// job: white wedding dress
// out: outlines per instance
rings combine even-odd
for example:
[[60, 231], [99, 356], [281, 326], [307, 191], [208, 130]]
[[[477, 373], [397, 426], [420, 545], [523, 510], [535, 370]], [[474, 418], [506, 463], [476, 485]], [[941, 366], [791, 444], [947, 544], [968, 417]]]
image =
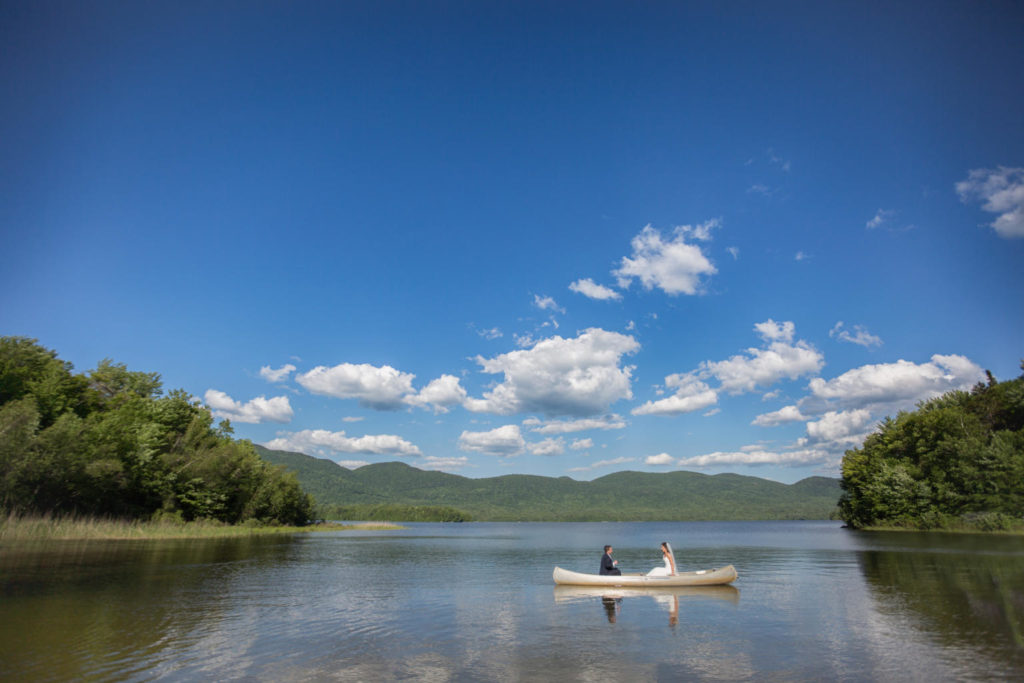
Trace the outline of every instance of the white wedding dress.
[[673, 568], [675, 564], [674, 554], [673, 553], [670, 545], [668, 545], [668, 555], [664, 556], [664, 567], [656, 567], [646, 574], [648, 576], [670, 576], [674, 574]]

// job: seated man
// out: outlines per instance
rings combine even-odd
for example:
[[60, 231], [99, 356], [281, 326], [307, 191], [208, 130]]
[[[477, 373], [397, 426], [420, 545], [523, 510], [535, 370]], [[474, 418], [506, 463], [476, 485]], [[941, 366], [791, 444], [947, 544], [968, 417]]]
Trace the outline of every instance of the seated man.
[[614, 566], [617, 565], [617, 560], [612, 560], [611, 555], [614, 548], [610, 545], [606, 545], [604, 548], [604, 553], [601, 559], [600, 575], [621, 575], [621, 571]]

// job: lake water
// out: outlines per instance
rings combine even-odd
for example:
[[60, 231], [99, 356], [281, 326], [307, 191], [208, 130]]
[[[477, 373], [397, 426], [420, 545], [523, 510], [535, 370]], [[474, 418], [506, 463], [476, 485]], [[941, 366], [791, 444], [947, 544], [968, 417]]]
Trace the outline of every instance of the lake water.
[[[759, 681], [1021, 680], [1024, 676], [1024, 539], [997, 536], [851, 532], [835, 522], [525, 523], [413, 524], [402, 530], [317, 533], [291, 537], [192, 541], [60, 543], [27, 550], [0, 549], [0, 679], [15, 681], [65, 680], [468, 681], [754, 680]], [[553, 566], [596, 573], [603, 544], [611, 543], [624, 571], [643, 571], [660, 564], [659, 542], [672, 542], [681, 571], [734, 564], [740, 575], [734, 586], [655, 591], [603, 591], [553, 586]]]

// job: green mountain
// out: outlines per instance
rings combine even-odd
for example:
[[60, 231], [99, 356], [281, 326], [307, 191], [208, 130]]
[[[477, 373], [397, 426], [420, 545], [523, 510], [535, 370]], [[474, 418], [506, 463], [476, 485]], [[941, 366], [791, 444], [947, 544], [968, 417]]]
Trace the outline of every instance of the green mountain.
[[683, 471], [663, 473], [619, 472], [590, 481], [527, 475], [510, 475], [476, 479], [442, 472], [424, 471], [399, 462], [380, 463], [349, 470], [329, 460], [256, 446], [259, 455], [270, 463], [282, 465], [295, 473], [302, 487], [322, 505], [371, 505], [388, 504], [453, 507], [468, 513], [477, 521], [601, 521], [826, 519], [833, 515], [841, 492], [837, 478], [811, 477], [791, 485], [735, 474], [708, 475]]

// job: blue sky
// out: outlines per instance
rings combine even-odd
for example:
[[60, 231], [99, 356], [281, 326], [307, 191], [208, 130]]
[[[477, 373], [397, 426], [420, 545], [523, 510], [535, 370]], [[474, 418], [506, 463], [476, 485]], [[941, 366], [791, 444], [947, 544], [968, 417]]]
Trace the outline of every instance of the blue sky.
[[1024, 351], [1024, 9], [1015, 2], [823, 3], [46, 2], [0, 4], [0, 334], [31, 336], [85, 372], [104, 357], [162, 375], [166, 389], [183, 388], [233, 423], [238, 437], [356, 465], [395, 460], [475, 477], [522, 473], [589, 479], [619, 470], [735, 472], [791, 482], [816, 473], [837, 477], [839, 461], [880, 419], [946, 390], [971, 387], [989, 368], [1000, 380], [1018, 376]]

